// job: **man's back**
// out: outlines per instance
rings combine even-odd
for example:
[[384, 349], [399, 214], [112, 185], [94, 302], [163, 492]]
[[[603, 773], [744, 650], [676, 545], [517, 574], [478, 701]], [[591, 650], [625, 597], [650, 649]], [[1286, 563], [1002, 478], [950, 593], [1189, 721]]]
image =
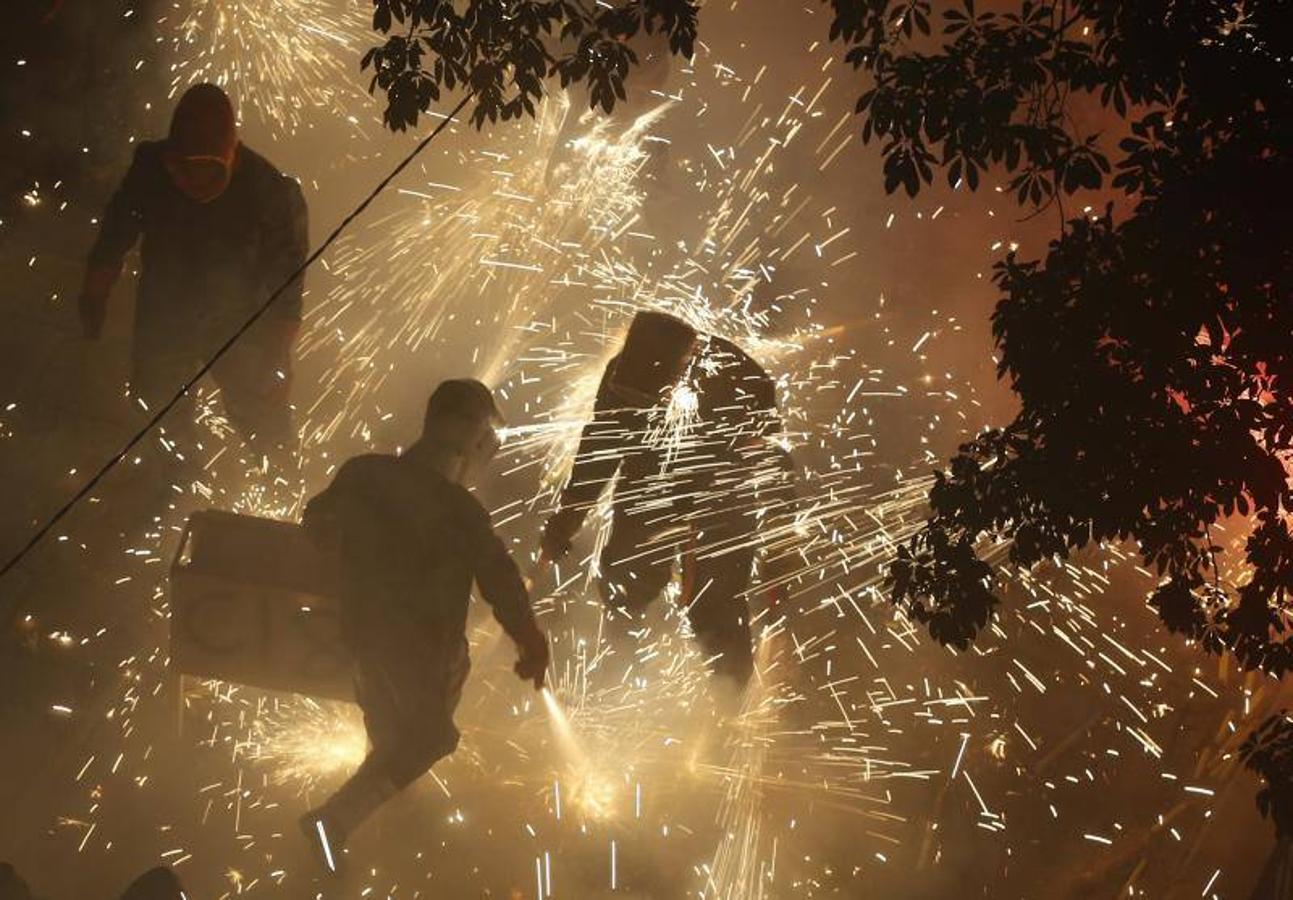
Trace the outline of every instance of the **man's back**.
[[354, 458], [341, 467], [330, 487], [307, 504], [303, 524], [318, 544], [339, 554], [344, 573], [343, 612], [347, 631], [354, 642], [404, 631], [456, 640], [463, 640], [472, 581], [480, 580], [482, 592], [506, 628], [519, 618], [529, 619], [528, 601], [516, 566], [490, 527], [488, 514], [468, 491], [427, 466], [409, 458], [374, 454]]
[[624, 496], [626, 507], [657, 518], [665, 508], [686, 519], [698, 513], [745, 509], [750, 488], [781, 465], [774, 448], [763, 439], [780, 431], [774, 384], [769, 374], [735, 344], [718, 338], [708, 338], [689, 376], [691, 407], [686, 410], [676, 397], [674, 410], [643, 410], [625, 406], [615, 393], [613, 381], [618, 355], [608, 363], [597, 397], [593, 430], [585, 433], [576, 470], [563, 502], [591, 503], [618, 467], [618, 492]]
[[348, 619], [366, 622], [366, 628], [448, 626], [464, 620], [474, 569], [467, 524], [478, 518], [478, 506], [467, 492], [435, 472], [392, 456], [375, 454], [357, 457], [344, 464], [329, 489], [310, 502], [304, 517], [304, 526], [329, 544], [335, 542], [343, 567]]

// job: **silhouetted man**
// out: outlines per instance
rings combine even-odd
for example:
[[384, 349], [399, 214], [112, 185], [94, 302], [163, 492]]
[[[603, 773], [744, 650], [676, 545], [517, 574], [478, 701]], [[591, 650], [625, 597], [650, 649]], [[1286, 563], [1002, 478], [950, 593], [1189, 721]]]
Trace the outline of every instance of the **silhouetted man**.
[[573, 469], [542, 535], [543, 554], [554, 561], [565, 555], [591, 507], [614, 478], [611, 531], [598, 561], [603, 602], [615, 613], [638, 617], [670, 581], [674, 559], [681, 551], [686, 561], [688, 620], [712, 671], [740, 689], [748, 682], [753, 666], [747, 597], [763, 510], [788, 494], [789, 456], [769, 438], [780, 430], [773, 380], [757, 363], [728, 340], [700, 335], [684, 322], [660, 313], [642, 312], [635, 315], [621, 352], [606, 365], [589, 424], [584, 428]]
[[488, 515], [467, 488], [482, 473], [500, 444], [492, 424], [500, 418], [489, 389], [476, 380], [454, 380], [441, 383], [428, 402], [422, 437], [403, 456], [365, 455], [344, 463], [330, 487], [307, 505], [303, 525], [317, 545], [339, 558], [342, 574], [342, 626], [357, 662], [357, 694], [372, 749], [358, 770], [334, 796], [302, 819], [302, 825], [328, 869], [336, 872], [339, 852], [353, 831], [389, 798], [427, 772], [436, 761], [454, 752], [460, 735], [452, 720], [469, 667], [466, 620], [473, 581], [520, 653], [516, 674], [542, 688], [549, 653], [546, 638], [536, 625], [522, 578], [508, 550], [492, 530]]
[[[210, 83], [191, 87], [178, 102], [166, 140], [140, 143], [129, 171], [105, 210], [97, 241], [91, 250], [79, 308], [86, 337], [96, 339], [102, 328], [108, 296], [133, 245], [141, 243], [141, 268], [135, 318], [130, 393], [152, 410], [169, 399], [303, 262], [308, 250], [306, 207], [299, 185], [238, 140], [234, 110], [225, 91]], [[292, 431], [288, 399], [292, 346], [300, 326], [303, 287], [299, 278], [253, 329], [228, 352], [212, 371], [229, 418], [245, 437], [269, 444], [285, 443]]]

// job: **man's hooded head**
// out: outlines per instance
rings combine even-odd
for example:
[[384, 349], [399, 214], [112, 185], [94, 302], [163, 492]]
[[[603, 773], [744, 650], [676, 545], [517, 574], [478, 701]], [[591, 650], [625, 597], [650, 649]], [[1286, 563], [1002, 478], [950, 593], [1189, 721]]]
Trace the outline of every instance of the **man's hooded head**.
[[205, 83], [192, 86], [182, 95], [173, 114], [164, 156], [167, 169], [177, 187], [188, 196], [198, 202], [210, 202], [224, 193], [230, 183], [239, 145], [235, 115], [231, 101], [223, 89], [213, 84]]
[[665, 402], [665, 393], [681, 379], [693, 357], [698, 333], [683, 321], [667, 314], [651, 311], [641, 311], [635, 315], [611, 375], [610, 386], [621, 403], [628, 407], [648, 408]]

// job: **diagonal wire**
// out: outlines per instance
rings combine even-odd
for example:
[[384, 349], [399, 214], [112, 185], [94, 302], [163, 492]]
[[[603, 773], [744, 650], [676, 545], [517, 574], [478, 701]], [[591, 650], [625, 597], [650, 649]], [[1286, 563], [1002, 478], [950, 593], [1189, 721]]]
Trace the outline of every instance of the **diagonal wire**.
[[121, 460], [125, 458], [236, 342], [268, 311], [273, 304], [330, 246], [340, 235], [370, 204], [458, 115], [474, 95], [469, 91], [457, 105], [369, 194], [351, 213], [347, 215], [309, 257], [294, 271], [189, 380], [184, 383], [170, 400], [159, 408], [125, 445], [106, 462], [52, 515], [38, 528], [27, 542], [0, 569], [0, 580], [16, 567], [35, 547]]

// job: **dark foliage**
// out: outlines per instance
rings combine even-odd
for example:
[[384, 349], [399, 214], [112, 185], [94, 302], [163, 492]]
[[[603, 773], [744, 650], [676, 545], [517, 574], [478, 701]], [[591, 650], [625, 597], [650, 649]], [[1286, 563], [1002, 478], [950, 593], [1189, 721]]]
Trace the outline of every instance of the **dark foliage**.
[[[857, 104], [863, 139], [881, 141], [885, 189], [915, 195], [938, 176], [975, 191], [990, 170], [1004, 175], [1011, 196], [1023, 209], [1058, 211], [1061, 228], [1042, 260], [1004, 259], [993, 274], [1001, 294], [993, 318], [1000, 377], [1008, 379], [1022, 407], [1013, 421], [965, 443], [930, 491], [931, 517], [890, 566], [891, 598], [945, 643], [965, 648], [990, 621], [998, 601], [983, 546], [1004, 543], [1011, 563], [1026, 567], [1104, 541], [1133, 541], [1163, 580], [1150, 599], [1166, 626], [1214, 653], [1232, 651], [1243, 666], [1279, 674], [1293, 670], [1293, 537], [1289, 458], [1293, 429], [1293, 129], [1293, 5], [1278, 1], [1064, 0], [979, 11], [971, 0], [945, 4], [936, 16], [928, 0], [822, 0], [833, 9], [830, 37], [848, 46], [846, 59], [873, 81]], [[639, 32], [665, 31], [675, 53], [691, 55], [697, 6], [683, 0], [624, 0], [615, 4], [528, 0], [375, 0], [375, 28], [392, 36], [363, 59], [387, 97], [386, 122], [396, 130], [410, 126], [442, 90], [467, 85], [476, 95], [475, 124], [532, 114], [547, 76], [589, 84], [592, 105], [612, 109], [636, 58], [627, 40]], [[1242, 756], [1267, 781], [1258, 805], [1288, 835], [1293, 821], [1293, 724], [1278, 715], [1249, 737]], [[1250, 524], [1239, 588], [1224, 585], [1212, 525], [1237, 515]], [[1106, 187], [1128, 195], [1129, 214], [1067, 217], [1064, 197]], [[1081, 133], [1071, 112], [1078, 97], [1103, 106], [1108, 133]]]
[[[976, 190], [988, 170], [1004, 171], [1013, 198], [1024, 208], [1057, 207], [1063, 227], [1043, 260], [1004, 259], [993, 276], [1002, 294], [993, 318], [1002, 378], [1008, 378], [1023, 407], [1014, 421], [968, 442], [933, 487], [929, 524], [901, 552], [891, 571], [892, 596], [943, 641], [963, 647], [988, 623], [997, 602], [990, 569], [977, 555], [984, 538], [1007, 541], [1012, 563], [1027, 566], [1099, 541], [1134, 540], [1165, 580], [1151, 599], [1166, 625], [1212, 651], [1233, 650], [1245, 666], [1282, 673], [1293, 667], [1286, 594], [1293, 586], [1293, 537], [1286, 518], [1291, 498], [1286, 462], [1293, 424], [1290, 288], [1293, 176], [1286, 150], [1293, 145], [1289, 59], [1293, 7], [1270, 0], [1249, 3], [1092, 0], [1021, 3], [1011, 11], [978, 11], [971, 0], [945, 5], [936, 17], [929, 0], [826, 0], [834, 14], [829, 36], [848, 45], [846, 58], [874, 81], [857, 105], [864, 140], [881, 140], [886, 188], [914, 194], [938, 176]], [[363, 58], [387, 100], [386, 123], [404, 130], [445, 90], [468, 86], [475, 94], [474, 124], [532, 114], [548, 77], [588, 84], [591, 104], [612, 110], [636, 57], [629, 39], [642, 32], [667, 34], [673, 52], [690, 55], [696, 32], [696, 4], [687, 0], [461, 0], [374, 0], [374, 27], [389, 38]], [[1210, 525], [1235, 513], [1253, 519], [1246, 552], [1251, 578], [1233, 594], [1221, 588]], [[1133, 213], [1064, 219], [1063, 197], [1107, 185], [1135, 199]], [[1075, 131], [1070, 103], [1081, 94], [1099, 101], [1121, 139]]]
[[[1016, 419], [965, 444], [931, 491], [932, 516], [891, 567], [892, 596], [945, 641], [964, 647], [988, 622], [996, 603], [990, 571], [975, 552], [985, 539], [1006, 541], [1011, 562], [1027, 566], [1099, 541], [1133, 540], [1164, 581], [1150, 599], [1167, 626], [1215, 652], [1231, 649], [1245, 666], [1280, 673], [1293, 669], [1289, 614], [1293, 567], [1288, 458], [1293, 429], [1293, 228], [1289, 67], [1293, 16], [1285, 3], [1022, 2], [1013, 12], [978, 12], [970, 0], [943, 11], [936, 36], [928, 3], [834, 0], [833, 35], [851, 44], [847, 59], [873, 76], [875, 86], [859, 100], [864, 139], [882, 140], [886, 186], [915, 194], [939, 173], [974, 190], [987, 170], [1005, 171], [1014, 198], [1025, 207], [1061, 206], [1065, 195], [1110, 184], [1135, 200], [1131, 214], [1069, 218], [1041, 261], [1007, 257], [994, 271], [1002, 295], [993, 317], [1000, 367], [1022, 404]], [[1210, 525], [1235, 514], [1251, 518], [1243, 586], [1229, 593], [1222, 587]], [[1081, 93], [1099, 100], [1122, 140], [1075, 132], [1068, 106]]]
[[590, 103], [609, 112], [625, 94], [624, 81], [638, 59], [629, 41], [640, 33], [668, 35], [671, 52], [690, 57], [695, 39], [697, 7], [693, 0], [621, 0], [615, 3], [548, 0], [374, 0], [374, 29], [388, 36], [384, 45], [370, 49], [362, 59], [362, 68], [374, 70], [370, 91], [382, 90], [386, 97], [385, 123], [393, 130], [405, 130], [447, 90], [468, 88], [476, 98], [471, 120], [476, 125], [534, 114], [536, 102], [544, 95], [544, 79], [557, 75], [563, 87], [579, 81], [588, 84]]
[[1293, 837], [1293, 721], [1285, 710], [1269, 718], [1256, 730], [1246, 738], [1240, 749], [1240, 756], [1247, 768], [1266, 781], [1257, 798], [1258, 807], [1263, 817], [1270, 818], [1274, 823], [1278, 834], [1284, 837]]

